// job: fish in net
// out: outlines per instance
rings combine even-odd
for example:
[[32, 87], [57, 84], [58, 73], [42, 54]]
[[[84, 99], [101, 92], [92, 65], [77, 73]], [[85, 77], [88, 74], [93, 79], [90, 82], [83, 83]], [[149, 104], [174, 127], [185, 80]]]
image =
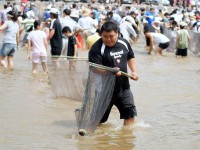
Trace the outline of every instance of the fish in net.
[[51, 85], [57, 97], [64, 97], [69, 98], [75, 100], [82, 100], [83, 98], [86, 85], [87, 81], [88, 67], [89, 69], [88, 59], [86, 58], [75, 58], [75, 59], [71, 57], [61, 57], [57, 58], [56, 63], [54, 61], [55, 58], [52, 59], [52, 57], [48, 59], [47, 63], [48, 75]]
[[[119, 70], [104, 66], [92, 63], [89, 63], [90, 67], [89, 68], [88, 78], [84, 97], [82, 103], [82, 107], [75, 110], [75, 114], [79, 133], [81, 135], [88, 135], [93, 133], [100, 122], [109, 105], [111, 101], [114, 89], [115, 81], [116, 77], [115, 75]], [[127, 77], [133, 77], [125, 72], [121, 72], [121, 74]]]

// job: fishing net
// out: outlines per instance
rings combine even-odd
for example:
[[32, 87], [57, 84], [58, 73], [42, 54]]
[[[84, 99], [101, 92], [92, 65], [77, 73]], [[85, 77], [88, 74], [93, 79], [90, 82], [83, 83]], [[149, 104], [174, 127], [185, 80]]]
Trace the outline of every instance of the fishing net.
[[[90, 65], [89, 70], [87, 84], [84, 97], [82, 103], [82, 107], [78, 109], [75, 110], [75, 114], [79, 133], [80, 135], [89, 134], [93, 133], [100, 122], [104, 114], [110, 103], [112, 96], [114, 88], [115, 80], [115, 76], [112, 71], [107, 69], [108, 67], [102, 68], [98, 66], [93, 65], [95, 66]], [[82, 130], [84, 132], [80, 133]]]
[[200, 51], [200, 41], [199, 43], [200, 39], [200, 33], [195, 32], [191, 31], [189, 31], [189, 36], [190, 34], [191, 41], [189, 45], [188, 49], [195, 54], [198, 54]]
[[[200, 33], [199, 33], [192, 31], [188, 31], [191, 39], [191, 41], [189, 45], [188, 50], [189, 50], [195, 54], [198, 54], [200, 51]], [[170, 40], [170, 44], [168, 48], [167, 47], [167, 51], [174, 52], [172, 51], [176, 50], [176, 31], [172, 31], [172, 30], [165, 29], [164, 31], [164, 35], [166, 35]]]
[[88, 67], [89, 69], [88, 63], [88, 59], [82, 58], [78, 58], [74, 59], [69, 57], [61, 57], [59, 58], [49, 58], [47, 65], [48, 70], [48, 74], [51, 85], [57, 97], [66, 97], [75, 100], [82, 100], [83, 98], [86, 85], [87, 81]]
[[168, 37], [170, 41], [170, 44], [166, 50], [170, 52], [174, 52], [176, 49], [176, 38], [177, 34], [176, 31], [170, 30], [169, 30], [165, 28], [164, 31], [164, 35]]

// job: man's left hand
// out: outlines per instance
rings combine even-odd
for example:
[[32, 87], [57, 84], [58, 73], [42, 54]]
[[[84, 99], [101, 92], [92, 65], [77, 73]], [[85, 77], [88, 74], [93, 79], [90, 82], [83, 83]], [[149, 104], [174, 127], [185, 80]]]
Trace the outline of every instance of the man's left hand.
[[136, 72], [133, 72], [131, 73], [132, 77], [131, 79], [137, 81], [139, 78]]

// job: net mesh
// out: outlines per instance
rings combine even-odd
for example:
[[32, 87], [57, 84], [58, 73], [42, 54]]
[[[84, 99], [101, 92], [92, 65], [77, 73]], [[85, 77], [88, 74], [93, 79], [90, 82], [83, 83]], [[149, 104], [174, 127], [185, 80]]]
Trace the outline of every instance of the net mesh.
[[[200, 33], [192, 31], [189, 31], [189, 33], [191, 40], [189, 41], [191, 41], [189, 45], [188, 50], [189, 50], [195, 54], [198, 54], [200, 51]], [[172, 30], [165, 29], [164, 31], [164, 35], [166, 35], [170, 40], [170, 44], [168, 48], [167, 49], [168, 51], [172, 51], [176, 50], [176, 31], [172, 31]]]
[[75, 100], [82, 100], [84, 95], [85, 87], [86, 87], [88, 70], [89, 66], [88, 61], [87, 59], [76, 58], [78, 59], [63, 58], [60, 58], [56, 61], [51, 58], [48, 58], [47, 69], [48, 67], [48, 74], [51, 85], [57, 97], [66, 97]]
[[88, 76], [87, 84], [84, 97], [82, 103], [82, 107], [78, 109], [75, 110], [75, 113], [77, 124], [79, 131], [83, 129], [85, 131], [89, 134], [93, 133], [100, 122], [104, 114], [110, 103], [114, 88], [115, 80], [115, 76], [112, 72], [103, 70], [98, 68], [98, 69], [94, 66], [90, 66]]
[[170, 42], [170, 44], [166, 50], [170, 52], [174, 52], [176, 48], [176, 34], [177, 36], [176, 31], [168, 30], [169, 29], [164, 29], [164, 35], [165, 35], [169, 38]]
[[200, 33], [195, 32], [191, 31], [189, 31], [189, 36], [190, 34], [191, 41], [189, 45], [188, 49], [195, 54], [198, 54], [200, 51], [200, 41], [199, 43], [200, 39]]

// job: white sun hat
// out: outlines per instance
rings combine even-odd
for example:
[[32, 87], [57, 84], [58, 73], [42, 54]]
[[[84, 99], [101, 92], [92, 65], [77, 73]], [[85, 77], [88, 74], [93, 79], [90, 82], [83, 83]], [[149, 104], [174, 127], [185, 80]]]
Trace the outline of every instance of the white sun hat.
[[56, 14], [60, 14], [59, 13], [58, 9], [54, 8], [51, 8], [50, 13]]

